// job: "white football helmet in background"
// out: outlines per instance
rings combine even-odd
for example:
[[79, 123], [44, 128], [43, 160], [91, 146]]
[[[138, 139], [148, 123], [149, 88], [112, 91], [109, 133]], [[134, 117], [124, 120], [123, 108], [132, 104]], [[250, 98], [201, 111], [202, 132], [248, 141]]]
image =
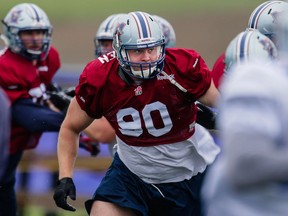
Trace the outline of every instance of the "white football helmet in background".
[[113, 48], [107, 48], [102, 45], [101, 41], [103, 41], [107, 40], [112, 42], [113, 40], [113, 36], [115, 32], [115, 22], [121, 15], [125, 15], [123, 14], [113, 14], [106, 18], [100, 25], [97, 31], [94, 39], [95, 51], [95, 56], [98, 57], [109, 52], [113, 51]]
[[[27, 3], [23, 3], [15, 6], [10, 10], [2, 22], [4, 24], [3, 29], [4, 27], [4, 34], [7, 40], [8, 44], [7, 44], [11, 51], [15, 53], [19, 54], [31, 60], [36, 59], [42, 59], [46, 58], [50, 48], [52, 32], [52, 27], [48, 18], [45, 12], [35, 4]], [[19, 34], [22, 31], [26, 31], [28, 30], [43, 30], [44, 34], [42, 49], [38, 51], [26, 49], [21, 40]]]
[[162, 17], [155, 15], [152, 16], [157, 19], [155, 20], [158, 21], [159, 24], [162, 29], [163, 33], [165, 37], [165, 46], [166, 48], [175, 47], [176, 41], [176, 35], [174, 29], [170, 23], [165, 19]]
[[273, 42], [266, 36], [262, 34], [256, 29], [247, 29], [236, 36], [229, 44], [226, 50], [225, 55], [225, 68], [224, 73], [225, 75], [229, 72], [230, 68], [236, 64], [243, 62], [252, 61], [262, 61], [269, 62], [277, 57], [278, 54], [277, 49]]
[[281, 15], [284, 11], [288, 10], [288, 3], [284, 1], [279, 1], [273, 0], [275, 1], [267, 1], [261, 4], [257, 7], [254, 10], [250, 16], [248, 23], [248, 28], [252, 28], [257, 29], [263, 34], [271, 39], [275, 44], [277, 47], [277, 44], [274, 39], [278, 20]]

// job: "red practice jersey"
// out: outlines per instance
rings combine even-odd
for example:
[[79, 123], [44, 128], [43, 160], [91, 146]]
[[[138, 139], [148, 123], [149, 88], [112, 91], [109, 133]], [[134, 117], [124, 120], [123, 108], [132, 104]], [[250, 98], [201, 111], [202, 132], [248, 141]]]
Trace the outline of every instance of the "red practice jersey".
[[[60, 59], [57, 50], [52, 47], [51, 48], [47, 57], [45, 61], [39, 61], [35, 67], [31, 61], [25, 58], [18, 54], [13, 53], [8, 49], [4, 51], [0, 58], [0, 85], [5, 91], [12, 104], [18, 99], [25, 98], [29, 98], [33, 97], [28, 93], [31, 89], [40, 89], [40, 85], [45, 85], [50, 84], [53, 77], [60, 66]], [[35, 147], [38, 143], [41, 133], [32, 133], [13, 122], [12, 121], [11, 139], [10, 148], [10, 152], [13, 153], [17, 151]]]
[[213, 81], [217, 89], [218, 89], [221, 83], [221, 80], [224, 73], [225, 65], [224, 61], [225, 57], [225, 54], [222, 54], [216, 61], [214, 64], [212, 71], [212, 75]]
[[104, 115], [115, 130], [118, 137], [129, 145], [138, 146], [149, 146], [172, 143], [182, 141], [193, 135], [197, 109], [194, 102], [207, 91], [211, 83], [211, 73], [206, 64], [199, 54], [193, 50], [174, 48], [168, 48], [166, 52], [164, 67], [164, 71], [173, 79], [188, 91], [185, 93], [169, 81], [166, 76], [159, 74], [156, 78], [145, 80], [139, 85], [126, 83], [119, 75], [119, 64], [113, 51], [88, 63], [80, 77], [79, 85], [76, 88], [76, 98], [81, 108], [86, 111], [88, 115], [94, 118], [99, 118]]

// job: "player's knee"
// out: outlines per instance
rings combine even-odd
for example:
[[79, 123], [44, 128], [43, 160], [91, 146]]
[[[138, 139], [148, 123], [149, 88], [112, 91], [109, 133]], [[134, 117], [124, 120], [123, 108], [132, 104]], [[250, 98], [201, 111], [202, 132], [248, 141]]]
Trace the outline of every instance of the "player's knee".
[[106, 216], [112, 216], [110, 215], [117, 216], [136, 216], [136, 214], [130, 209], [122, 207], [112, 203], [101, 201], [95, 201], [92, 206], [91, 213], [90, 211], [90, 216], [95, 216], [99, 215]]

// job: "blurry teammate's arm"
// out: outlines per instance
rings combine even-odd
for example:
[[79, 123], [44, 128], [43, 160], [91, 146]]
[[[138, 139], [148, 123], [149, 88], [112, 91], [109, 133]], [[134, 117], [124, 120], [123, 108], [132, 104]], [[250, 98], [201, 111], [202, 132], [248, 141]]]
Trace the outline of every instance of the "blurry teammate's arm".
[[88, 126], [84, 131], [87, 136], [91, 139], [102, 143], [115, 143], [116, 138], [114, 129], [112, 127], [105, 117], [102, 117], [102, 118], [94, 120], [91, 125]]
[[211, 81], [211, 84], [209, 88], [206, 93], [199, 98], [198, 101], [207, 106], [214, 107], [215, 107], [216, 103], [220, 96], [220, 94], [216, 87], [215, 86], [213, 81]]
[[67, 114], [62, 124], [59, 134], [58, 143], [58, 147], [57, 151], [59, 167], [59, 179], [66, 177], [72, 177], [74, 165], [77, 155], [79, 139], [79, 133], [87, 127], [94, 119], [88, 116], [80, 107], [77, 102], [75, 98], [73, 98], [70, 104], [68, 109]]

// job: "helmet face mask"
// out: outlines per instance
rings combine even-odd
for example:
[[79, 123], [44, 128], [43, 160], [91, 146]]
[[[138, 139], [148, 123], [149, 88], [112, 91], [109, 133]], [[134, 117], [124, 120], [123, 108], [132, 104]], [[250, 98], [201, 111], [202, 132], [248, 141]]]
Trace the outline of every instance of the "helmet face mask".
[[107, 39], [96, 39], [94, 40], [95, 48], [95, 57], [98, 57], [104, 54], [106, 54], [113, 51], [113, 49], [112, 44], [113, 40]]
[[[4, 32], [6, 39], [7, 37], [8, 45], [12, 52], [19, 54], [30, 60], [34, 60], [45, 59], [47, 56], [50, 48], [52, 32], [52, 27], [47, 16], [45, 12], [36, 5], [32, 4], [24, 3], [15, 6], [10, 10], [2, 22], [4, 25]], [[26, 32], [29, 31], [39, 31], [43, 32], [42, 46], [40, 50], [27, 49], [20, 36], [21, 32]]]
[[[130, 71], [129, 74], [134, 74], [132, 75], [136, 78], [142, 78], [144, 79], [151, 78], [158, 74], [157, 71], [157, 66], [162, 55], [163, 49], [162, 51], [162, 46], [153, 46], [155, 47], [148, 48], [134, 49], [136, 48], [128, 49], [130, 48], [124, 49], [123, 49], [120, 55], [121, 55], [121, 60], [122, 58], [124, 63], [127, 67], [127, 71], [131, 70]], [[132, 53], [135, 52], [137, 53], [146, 52], [150, 53], [151, 57], [151, 61], [147, 62], [142, 62], [139, 60], [135, 60], [135, 56], [134, 59]], [[130, 54], [128, 53], [133, 52]]]
[[[159, 74], [163, 69], [164, 65], [165, 51], [165, 38], [159, 25], [155, 19], [150, 15], [146, 13], [142, 12], [132, 12], [128, 14], [120, 17], [117, 21], [116, 34], [115, 32], [113, 43], [113, 47], [117, 54], [117, 58], [121, 67], [123, 71], [133, 78], [140, 79], [149, 79], [153, 78]], [[154, 54], [156, 51], [156, 58], [149, 61], [134, 61], [129, 55], [130, 51], [144, 52], [148, 50], [154, 50]]]

